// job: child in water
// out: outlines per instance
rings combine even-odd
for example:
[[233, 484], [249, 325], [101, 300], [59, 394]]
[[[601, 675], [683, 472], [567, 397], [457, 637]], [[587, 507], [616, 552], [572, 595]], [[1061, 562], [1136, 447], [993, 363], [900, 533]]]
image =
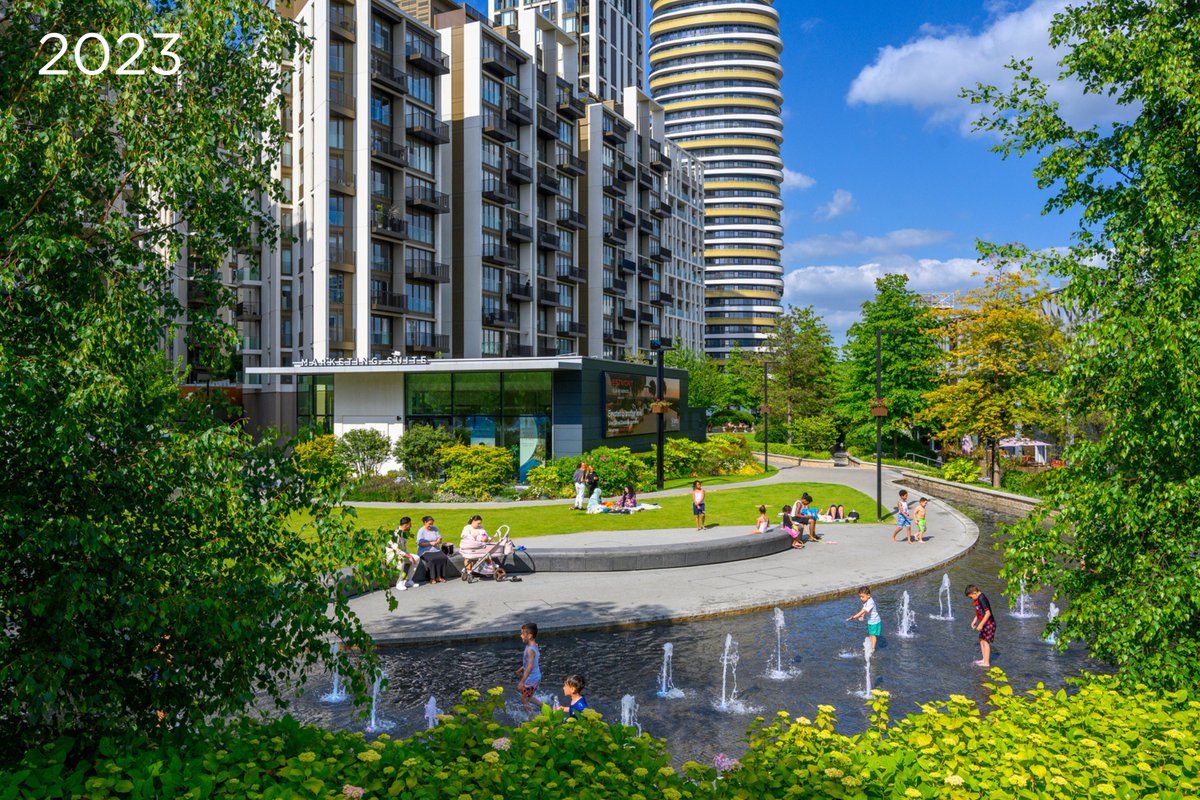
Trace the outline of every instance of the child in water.
[[583, 676], [576, 674], [570, 674], [564, 680], [563, 691], [568, 701], [568, 705], [560, 707], [560, 710], [565, 710], [570, 718], [577, 718], [585, 709], [589, 708], [588, 703], [581, 693], [585, 687], [585, 680]]

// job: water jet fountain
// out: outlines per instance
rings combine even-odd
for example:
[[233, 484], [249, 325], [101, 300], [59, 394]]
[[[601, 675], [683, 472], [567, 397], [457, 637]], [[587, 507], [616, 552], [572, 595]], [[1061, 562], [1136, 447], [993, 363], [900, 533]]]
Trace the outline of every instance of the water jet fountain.
[[776, 649], [774, 661], [774, 665], [768, 669], [767, 676], [775, 680], [784, 680], [797, 675], [798, 671], [785, 668], [783, 658], [783, 635], [786, 627], [784, 613], [777, 606], [774, 610], [774, 624], [776, 636]]
[[628, 694], [622, 697], [621, 704], [621, 724], [625, 726], [634, 727], [637, 729], [639, 736], [642, 732], [642, 728], [637, 719], [638, 704], [633, 696]]
[[438, 723], [437, 717], [441, 712], [437, 705], [435, 696], [431, 695], [428, 702], [425, 705], [425, 719], [427, 729], [435, 727]]
[[370, 717], [366, 730], [371, 733], [389, 730], [396, 725], [393, 721], [381, 719], [377, 718], [377, 706], [379, 693], [382, 681], [387, 678], [387, 673], [381, 670], [377, 674], [373, 683]]
[[656, 696], [666, 699], [678, 699], [684, 697], [684, 692], [673, 685], [672, 671], [673, 643], [663, 643], [663, 661], [660, 673], [659, 688]]
[[1015, 607], [1009, 616], [1019, 619], [1025, 619], [1035, 617], [1034, 613], [1028, 609], [1028, 604], [1029, 596], [1026, 592], [1025, 582], [1021, 581], [1019, 585], [1019, 592], [1016, 598]]
[[[1051, 601], [1047, 616], [1047, 626], [1051, 625], [1060, 612], [1058, 607]], [[1046, 644], [1051, 645], [1057, 645], [1057, 639], [1056, 634], [1052, 632], [1045, 639]]]
[[[953, 617], [950, 602], [950, 579], [948, 574], [944, 574], [939, 591], [939, 615], [930, 615], [930, 618], [937, 620], [952, 621]], [[943, 604], [943, 595], [945, 599]]]
[[863, 639], [863, 653], [865, 668], [865, 681], [864, 690], [860, 692], [854, 692], [853, 694], [864, 699], [870, 699], [872, 692], [871, 663], [871, 658], [873, 651], [869, 637]]
[[334, 664], [333, 673], [333, 682], [331, 691], [320, 698], [322, 702], [331, 703], [339, 703], [344, 701], [349, 697], [343, 688], [337, 659], [340, 648], [340, 643], [334, 642], [331, 646], [331, 652]]
[[913, 638], [915, 629], [915, 612], [910, 607], [910, 596], [906, 589], [902, 594], [901, 604], [897, 614], [897, 635], [902, 638]]

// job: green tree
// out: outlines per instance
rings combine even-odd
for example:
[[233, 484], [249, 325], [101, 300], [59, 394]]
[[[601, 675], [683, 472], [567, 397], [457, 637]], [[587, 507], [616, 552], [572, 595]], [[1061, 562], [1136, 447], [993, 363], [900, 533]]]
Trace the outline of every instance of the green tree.
[[1002, 156], [1038, 154], [1035, 178], [1050, 193], [1044, 211], [1081, 213], [1075, 244], [1069, 252], [1030, 254], [1042, 267], [1067, 279], [1059, 301], [1079, 319], [1057, 386], [1059, 401], [1074, 420], [1097, 413], [1106, 421], [1096, 440], [1075, 439], [1039, 514], [1008, 530], [1004, 576], [1050, 587], [1071, 601], [1058, 619], [1059, 641], [1084, 640], [1095, 654], [1151, 685], [1195, 688], [1200, 682], [1200, 464], [1200, 328], [1195, 312], [1200, 305], [1200, 152], [1200, 20], [1195, 3], [1182, 0], [1113, 0], [1076, 4], [1055, 16], [1049, 41], [1066, 53], [1060, 64], [1062, 74], [1079, 82], [1090, 94], [1110, 98], [1127, 112], [1126, 121], [1085, 130], [1069, 124], [1027, 63], [1014, 63], [1015, 83], [1005, 91], [983, 85], [966, 94], [986, 109], [977, 126], [1001, 137], [996, 149]]
[[931, 330], [938, 324], [920, 295], [908, 288], [908, 275], [889, 274], [876, 279], [874, 297], [862, 304], [860, 319], [848, 327], [837, 407], [846, 420], [846, 440], [860, 447], [874, 449], [877, 423], [869, 410], [876, 390], [876, 331], [897, 331], [883, 335], [880, 364], [882, 394], [887, 400], [888, 416], [884, 418], [884, 433], [887, 440], [898, 434], [906, 440], [919, 439], [916, 416], [927, 404], [923, 396], [935, 387], [936, 362], [941, 351]]
[[765, 358], [768, 365], [769, 384], [768, 404], [773, 411], [770, 422], [776, 422], [776, 415], [787, 434], [787, 443], [793, 443], [796, 421], [808, 417], [827, 417], [832, 408], [835, 392], [832, 377], [835, 356], [829, 330], [810, 307], [800, 308], [792, 306], [780, 317], [758, 358], [760, 365]]
[[377, 475], [380, 467], [390, 455], [392, 448], [389, 438], [379, 431], [371, 428], [356, 428], [348, 431], [336, 439], [335, 450], [338, 459], [343, 463], [358, 477]]
[[940, 439], [956, 441], [967, 433], [979, 435], [990, 446], [993, 486], [1000, 487], [1001, 473], [995, 466], [999, 439], [1014, 434], [1022, 426], [1035, 427], [1045, 421], [1054, 405], [1048, 382], [1061, 365], [1062, 335], [1056, 324], [1041, 307], [1046, 285], [1023, 269], [1009, 270], [1006, 250], [986, 248], [998, 267], [985, 276], [984, 285], [964, 294], [954, 307], [936, 310], [942, 324], [936, 334], [949, 345], [938, 361], [940, 385], [924, 396], [928, 406], [918, 413], [918, 419], [938, 426]]
[[421, 423], [415, 423], [409, 427], [397, 441], [393, 453], [406, 475], [413, 480], [433, 480], [443, 471], [437, 453], [440, 448], [452, 445], [456, 442], [455, 436], [448, 430]]
[[[164, 731], [238, 713], [260, 692], [281, 699], [303, 681], [306, 669], [329, 656], [329, 637], [365, 649], [362, 663], [342, 662], [360, 694], [365, 688], [362, 672], [375, 664], [370, 641], [327, 577], [340, 565], [377, 563], [383, 534], [359, 532], [271, 441], [256, 445], [240, 427], [221, 423], [205, 392], [183, 397], [163, 346], [182, 313], [172, 285], [190, 276], [189, 344], [227, 352], [235, 336], [214, 311], [225, 295], [215, 279], [227, 255], [278, 234], [260, 199], [281, 192], [270, 167], [281, 145], [282, 72], [269, 66], [301, 56], [304, 40], [296, 26], [257, 0], [77, 3], [12, 1], [0, 13], [0, 367], [0, 608], [6, 631], [0, 642], [0, 747], [18, 747], [67, 731], [92, 742], [103, 731]], [[139, 32], [148, 44], [141, 77], [117, 76], [115, 52], [111, 69], [94, 76], [79, 74], [67, 59], [67, 76], [37, 74], [53, 52], [52, 42], [38, 46], [47, 31], [61, 32], [71, 42], [92, 31], [114, 43], [126, 32]], [[171, 66], [159, 53], [155, 32], [183, 32], [174, 47], [183, 64], [176, 76], [157, 76], [150, 66]], [[299, 535], [287, 526], [295, 511], [307, 508], [313, 521]], [[172, 264], [185, 251], [188, 271]]]
[[757, 412], [762, 403], [762, 366], [753, 353], [748, 354], [735, 347], [720, 368], [720, 379], [716, 396], [718, 408], [739, 408]]
[[687, 405], [709, 411], [716, 409], [720, 398], [720, 389], [721, 371], [719, 365], [704, 351], [694, 351], [688, 348], [668, 350], [664, 356], [664, 364], [668, 366], [687, 370], [689, 375]]

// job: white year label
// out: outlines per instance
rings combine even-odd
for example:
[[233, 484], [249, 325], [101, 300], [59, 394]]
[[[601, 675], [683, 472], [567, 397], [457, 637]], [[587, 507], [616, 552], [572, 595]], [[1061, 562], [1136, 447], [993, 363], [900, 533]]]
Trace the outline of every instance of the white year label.
[[[79, 37], [72, 48], [66, 36], [60, 33], [48, 33], [41, 40], [42, 45], [53, 41], [51, 56], [38, 72], [42, 75], [67, 75], [69, 70], [55, 66], [70, 53], [76, 70], [86, 75], [95, 76], [109, 69], [116, 60], [115, 74], [124, 76], [131, 75], [144, 75], [146, 71], [138, 66], [138, 62], [146, 48], [146, 42], [142, 35], [137, 33], [125, 33], [118, 38], [114, 49], [102, 34], [90, 32]], [[167, 76], [175, 75], [181, 67], [181, 58], [171, 49], [181, 37], [180, 33], [153, 33], [153, 38], [160, 41], [157, 52], [170, 63], [166, 69], [157, 64], [151, 65], [151, 71], [158, 75]]]

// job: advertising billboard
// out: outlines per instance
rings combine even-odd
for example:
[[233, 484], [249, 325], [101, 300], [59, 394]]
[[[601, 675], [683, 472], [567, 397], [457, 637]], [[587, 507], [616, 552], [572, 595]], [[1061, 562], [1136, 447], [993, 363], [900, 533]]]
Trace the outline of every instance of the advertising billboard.
[[[605, 400], [605, 437], [614, 437], [656, 433], [657, 420], [651, 406], [657, 395], [657, 377], [626, 373], [604, 372]], [[668, 408], [664, 415], [664, 431], [678, 431], [680, 427], [679, 409], [680, 405], [680, 380], [676, 378], [665, 378], [663, 395]]]

